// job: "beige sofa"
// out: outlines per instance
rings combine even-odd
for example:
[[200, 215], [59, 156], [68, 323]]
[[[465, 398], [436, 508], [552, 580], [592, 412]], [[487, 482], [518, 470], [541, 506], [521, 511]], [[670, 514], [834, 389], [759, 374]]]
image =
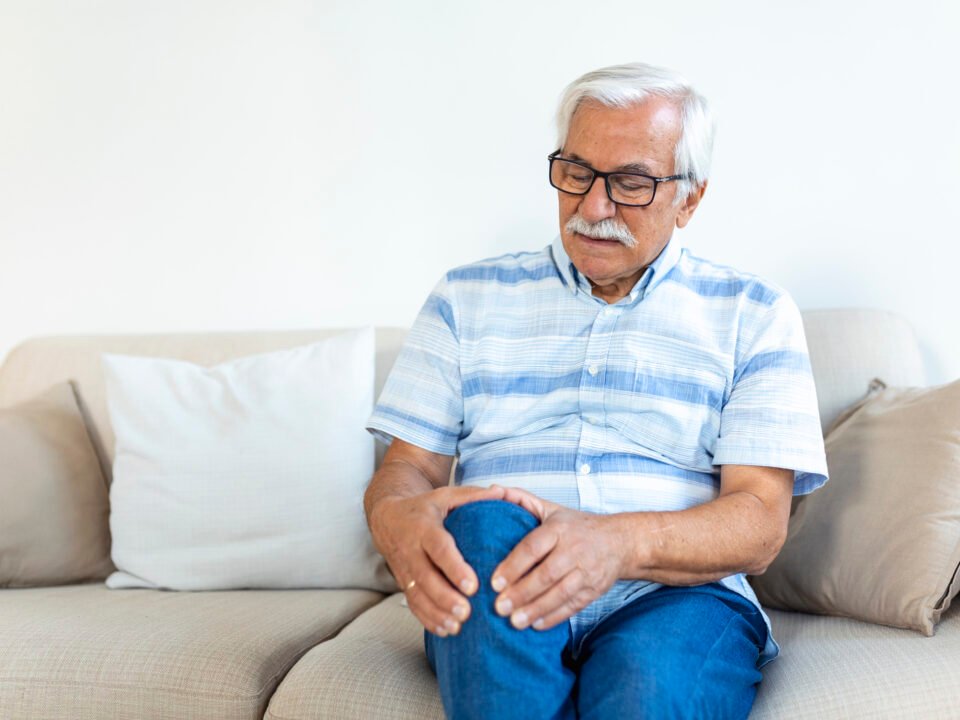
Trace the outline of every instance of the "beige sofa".
[[[297, 590], [182, 593], [141, 590], [109, 590], [99, 583], [0, 591], [0, 718], [204, 718], [272, 718], [442, 718], [443, 714], [435, 682], [423, 655], [421, 628], [399, 599], [364, 590]], [[783, 654], [767, 666], [752, 718], [960, 717], [960, 609], [957, 603], [945, 613], [934, 637], [847, 619], [768, 610]], [[58, 381], [73, 377], [80, 389], [87, 423], [107, 473], [113, 448], [99, 366], [100, 352], [181, 358], [207, 365], [248, 354], [304, 344], [338, 331], [317, 331], [37, 338], [23, 343], [11, 352], [0, 370], [0, 408], [27, 399]], [[846, 406], [864, 395], [869, 380], [877, 375], [891, 385], [924, 385], [925, 379], [919, 349], [911, 328], [896, 315], [870, 310], [822, 310], [803, 313], [824, 427]], [[405, 335], [404, 328], [377, 329], [377, 386], [379, 391]]]

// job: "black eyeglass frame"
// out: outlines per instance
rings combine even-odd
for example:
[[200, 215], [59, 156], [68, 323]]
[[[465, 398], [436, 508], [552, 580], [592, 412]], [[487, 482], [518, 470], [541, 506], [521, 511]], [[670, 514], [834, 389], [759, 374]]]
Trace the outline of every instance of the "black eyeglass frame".
[[[561, 148], [548, 155], [548, 178], [550, 185], [559, 191], [573, 195], [582, 196], [589, 193], [598, 177], [603, 179], [608, 199], [615, 204], [627, 207], [646, 207], [654, 202], [658, 185], [664, 182], [694, 179], [689, 175], [674, 175], [662, 177], [656, 177], [641, 173], [621, 171], [607, 172], [601, 172], [584, 163], [560, 157]], [[640, 204], [634, 204], [617, 201], [613, 198], [609, 179], [610, 175], [624, 175], [636, 177], [642, 177], [653, 181], [653, 187], [651, 198], [648, 202]], [[559, 160], [576, 165], [594, 173], [586, 190], [579, 193], [563, 189], [554, 184], [552, 177], [552, 168], [554, 160]]]

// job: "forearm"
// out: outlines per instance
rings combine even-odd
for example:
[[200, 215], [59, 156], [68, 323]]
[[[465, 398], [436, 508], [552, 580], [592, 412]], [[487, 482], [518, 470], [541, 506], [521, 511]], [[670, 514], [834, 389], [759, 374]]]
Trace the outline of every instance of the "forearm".
[[386, 498], [409, 498], [433, 490], [433, 486], [429, 480], [417, 467], [410, 463], [402, 460], [386, 460], [374, 475], [364, 495], [364, 508], [369, 526], [373, 510], [380, 501]]
[[783, 541], [781, 530], [770, 512], [757, 496], [744, 492], [734, 492], [695, 507], [680, 511], [622, 513], [608, 516], [617, 526], [618, 534], [626, 540], [629, 550], [622, 577], [626, 579], [644, 579], [670, 585], [695, 585], [708, 583], [738, 573], [758, 574], [763, 572], [779, 551]]

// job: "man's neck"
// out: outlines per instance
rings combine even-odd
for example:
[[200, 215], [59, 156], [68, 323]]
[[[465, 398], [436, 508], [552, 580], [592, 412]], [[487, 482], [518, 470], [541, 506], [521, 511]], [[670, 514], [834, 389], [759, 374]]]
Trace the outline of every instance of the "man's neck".
[[602, 292], [599, 286], [594, 285], [592, 292], [594, 296], [604, 300], [609, 304], [614, 304], [627, 295], [629, 293], [615, 293], [609, 294]]
[[630, 279], [625, 281], [612, 283], [607, 285], [599, 285], [589, 278], [586, 278], [590, 284], [592, 289], [592, 295], [601, 299], [612, 305], [628, 295], [643, 275], [646, 270], [646, 265], [640, 272]]

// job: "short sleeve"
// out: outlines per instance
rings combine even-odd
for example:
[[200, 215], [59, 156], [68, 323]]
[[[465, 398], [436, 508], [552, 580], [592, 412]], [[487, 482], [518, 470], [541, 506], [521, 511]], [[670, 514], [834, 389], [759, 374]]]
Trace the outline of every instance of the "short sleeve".
[[389, 445], [395, 437], [433, 452], [455, 456], [463, 423], [463, 401], [461, 389], [459, 334], [453, 290], [445, 275], [433, 289], [415, 319], [366, 426], [367, 430], [383, 443]]
[[828, 481], [828, 474], [816, 392], [800, 311], [791, 297], [783, 292], [776, 301], [745, 329], [746, 341], [738, 353], [731, 392], [721, 411], [719, 438], [716, 443], [712, 463], [716, 465], [735, 464], [786, 468], [795, 470], [793, 495], [807, 495]]

